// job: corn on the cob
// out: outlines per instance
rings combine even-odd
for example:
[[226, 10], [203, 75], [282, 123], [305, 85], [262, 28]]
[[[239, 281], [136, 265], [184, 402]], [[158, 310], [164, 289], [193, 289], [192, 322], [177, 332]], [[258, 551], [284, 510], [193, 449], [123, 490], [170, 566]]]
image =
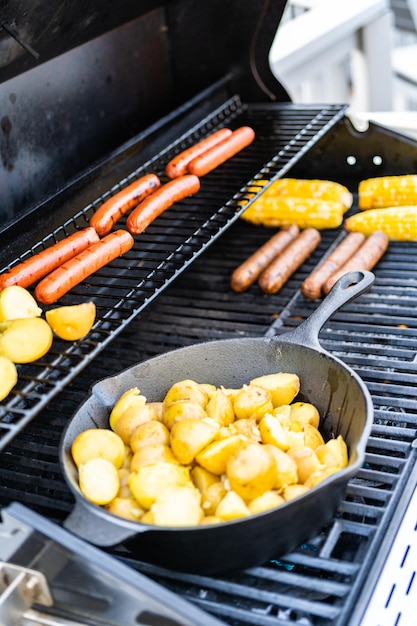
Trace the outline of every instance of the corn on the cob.
[[333, 181], [316, 179], [281, 178], [274, 182], [264, 193], [266, 197], [293, 197], [319, 199], [334, 202], [340, 202], [345, 206], [346, 210], [351, 207], [353, 200], [352, 195], [347, 188], [339, 183]]
[[243, 219], [254, 224], [270, 227], [280, 227], [295, 224], [300, 228], [305, 228], [312, 227], [319, 230], [332, 228], [336, 228], [342, 224], [345, 208], [343, 204], [339, 202], [324, 201], [319, 199], [288, 197], [268, 197], [263, 193], [242, 215]]
[[368, 235], [376, 231], [382, 231], [393, 241], [417, 241], [417, 205], [413, 206], [389, 207], [384, 208], [370, 209], [356, 214], [346, 219], [344, 225], [346, 230], [358, 232]]
[[385, 176], [367, 179], [360, 182], [358, 188], [358, 203], [359, 209], [364, 210], [397, 206], [407, 206], [417, 204], [417, 175], [407, 174], [408, 175]]

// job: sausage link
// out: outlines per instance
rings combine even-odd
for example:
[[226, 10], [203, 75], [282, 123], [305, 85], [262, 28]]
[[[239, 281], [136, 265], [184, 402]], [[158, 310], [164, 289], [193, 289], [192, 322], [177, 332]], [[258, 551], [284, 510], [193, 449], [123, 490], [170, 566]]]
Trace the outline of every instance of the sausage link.
[[130, 250], [134, 243], [133, 237], [126, 230], [117, 230], [87, 248], [72, 258], [49, 274], [36, 286], [34, 294], [36, 299], [43, 304], [51, 304], [57, 301], [65, 294], [89, 276], [115, 259]]
[[301, 286], [301, 292], [304, 297], [311, 300], [319, 299], [322, 294], [322, 288], [328, 279], [345, 264], [348, 260], [359, 248], [365, 240], [365, 236], [361, 233], [351, 232], [342, 241], [320, 264], [303, 282]]
[[232, 130], [223, 127], [189, 148], [181, 152], [168, 162], [165, 172], [168, 177], [172, 179], [176, 178], [187, 173], [187, 167], [190, 162], [221, 141], [232, 134]]
[[232, 132], [230, 136], [206, 151], [200, 156], [191, 161], [188, 166], [188, 173], [201, 177], [208, 173], [235, 155], [253, 142], [255, 137], [255, 133], [253, 129], [247, 126], [243, 126]]
[[338, 279], [343, 275], [350, 271], [363, 270], [371, 270], [377, 263], [386, 251], [389, 244], [389, 237], [384, 233], [380, 231], [376, 231], [369, 235], [361, 246], [348, 260], [344, 265], [327, 280], [323, 287], [323, 291], [326, 296]]
[[230, 283], [232, 290], [236, 292], [242, 292], [248, 289], [256, 280], [261, 273], [279, 253], [281, 253], [295, 238], [300, 233], [299, 228], [295, 225], [291, 225], [282, 229], [271, 238], [257, 250], [245, 261], [238, 267], [234, 271], [231, 276]]
[[193, 175], [185, 175], [172, 180], [163, 185], [150, 196], [141, 202], [129, 215], [127, 219], [127, 228], [130, 233], [137, 235], [143, 232], [147, 227], [151, 223], [161, 214], [175, 203], [197, 192], [200, 188], [200, 182], [198, 177]]
[[161, 184], [160, 179], [156, 175], [151, 173], [142, 177], [104, 202], [95, 212], [91, 218], [89, 224], [95, 229], [99, 236], [103, 236], [109, 233], [116, 222], [131, 209], [140, 203], [146, 197], [155, 191]]
[[285, 248], [285, 250], [275, 258], [269, 266], [259, 275], [258, 284], [263, 292], [269, 294], [274, 294], [278, 292], [292, 275], [312, 253], [320, 243], [321, 239], [320, 232], [314, 228], [307, 228], [301, 232], [295, 240]]
[[0, 289], [13, 285], [18, 285], [25, 288], [30, 286], [51, 272], [65, 262], [86, 248], [93, 243], [99, 240], [97, 233], [93, 228], [87, 227], [72, 234], [38, 253], [37, 253], [0, 275]]

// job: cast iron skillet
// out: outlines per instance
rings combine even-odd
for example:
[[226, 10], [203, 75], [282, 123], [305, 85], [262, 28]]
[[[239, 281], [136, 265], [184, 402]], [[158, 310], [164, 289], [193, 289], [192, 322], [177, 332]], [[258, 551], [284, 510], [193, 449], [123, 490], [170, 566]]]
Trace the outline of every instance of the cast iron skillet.
[[[116, 375], [97, 382], [68, 424], [61, 440], [60, 459], [64, 475], [75, 497], [75, 507], [64, 523], [66, 528], [95, 545], [106, 547], [122, 545], [141, 560], [177, 570], [208, 574], [258, 565], [289, 552], [320, 530], [333, 515], [344, 492], [347, 482], [360, 468], [364, 460], [365, 448], [373, 420], [373, 404], [365, 384], [353, 370], [321, 347], [318, 339], [319, 331], [333, 313], [371, 287], [375, 278], [371, 272], [359, 271], [344, 275], [310, 317], [294, 330], [272, 338], [249, 338], [212, 341], [178, 349], [137, 364]], [[309, 401], [318, 407], [321, 417], [321, 430], [325, 439], [341, 434], [347, 442], [350, 460], [348, 467], [333, 475], [303, 495], [275, 509], [243, 519], [207, 526], [180, 528], [158, 527], [122, 519], [87, 501], [80, 492], [77, 482], [77, 472], [70, 453], [72, 442], [81, 431], [95, 427], [107, 427], [110, 410], [123, 392], [135, 386], [151, 401], [160, 401], [173, 383], [190, 377], [196, 381], [237, 388], [257, 376], [280, 371], [298, 373], [301, 385], [299, 400]]]

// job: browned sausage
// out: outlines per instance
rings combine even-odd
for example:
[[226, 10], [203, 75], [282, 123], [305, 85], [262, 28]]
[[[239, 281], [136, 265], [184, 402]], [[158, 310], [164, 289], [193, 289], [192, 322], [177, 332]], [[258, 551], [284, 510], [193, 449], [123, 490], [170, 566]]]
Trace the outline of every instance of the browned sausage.
[[151, 223], [161, 214], [175, 203], [197, 192], [200, 188], [200, 183], [199, 178], [193, 175], [185, 175], [172, 180], [159, 188], [150, 196], [141, 202], [130, 214], [127, 219], [127, 227], [130, 233], [137, 235], [143, 232], [147, 227]]
[[37, 253], [0, 275], [0, 289], [13, 285], [18, 285], [25, 288], [33, 284], [48, 274], [62, 264], [86, 248], [91, 244], [100, 240], [94, 228], [88, 227], [72, 234], [38, 253]]
[[282, 253], [278, 255], [264, 271], [259, 276], [258, 283], [263, 292], [270, 294], [276, 294], [292, 275], [312, 253], [320, 243], [321, 239], [320, 232], [314, 228], [307, 228], [300, 233], [293, 242], [288, 245]]
[[201, 177], [208, 173], [229, 159], [252, 143], [255, 137], [255, 133], [253, 129], [247, 126], [242, 126], [233, 132], [230, 136], [203, 153], [203, 154], [190, 162], [187, 169], [189, 173]]
[[344, 265], [327, 280], [323, 287], [323, 293], [326, 295], [338, 279], [343, 275], [350, 271], [361, 270], [371, 270], [381, 258], [387, 249], [389, 244], [389, 239], [387, 235], [380, 231], [376, 231], [368, 236], [361, 246], [348, 260]]
[[55, 302], [75, 286], [92, 274], [116, 258], [127, 252], [134, 245], [134, 240], [130, 233], [124, 230], [117, 230], [92, 245], [81, 252], [53, 271], [41, 281], [36, 286], [34, 294], [36, 299], [43, 304], [51, 304]]
[[365, 240], [365, 236], [361, 233], [353, 232], [347, 235], [342, 241], [320, 264], [303, 282], [301, 286], [301, 292], [304, 297], [311, 300], [319, 299], [322, 294], [322, 287], [329, 278], [333, 274], [344, 265], [349, 258], [358, 250]]
[[230, 283], [232, 290], [236, 292], [242, 292], [248, 289], [256, 280], [261, 273], [277, 255], [283, 251], [295, 238], [299, 233], [299, 228], [294, 224], [284, 228], [277, 233], [251, 255], [248, 259], [235, 269], [231, 276]]
[[160, 179], [156, 175], [151, 173], [142, 177], [104, 202], [95, 212], [91, 218], [89, 223], [96, 231], [98, 235], [103, 236], [109, 233], [116, 222], [131, 209], [136, 206], [146, 197], [155, 191], [161, 184]]
[[222, 128], [202, 140], [196, 144], [178, 154], [172, 159], [168, 163], [165, 170], [167, 176], [172, 179], [176, 178], [187, 173], [187, 167], [190, 162], [221, 141], [232, 134], [232, 130], [226, 128]]

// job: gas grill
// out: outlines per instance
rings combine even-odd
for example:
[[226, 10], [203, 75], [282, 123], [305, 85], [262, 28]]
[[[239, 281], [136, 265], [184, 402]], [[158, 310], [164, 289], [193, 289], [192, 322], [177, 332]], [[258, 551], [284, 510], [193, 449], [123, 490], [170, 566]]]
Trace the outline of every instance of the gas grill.
[[[417, 143], [373, 123], [364, 134], [354, 130], [341, 105], [294, 105], [266, 69], [266, 53], [285, 4], [254, 2], [250, 10], [232, 2], [210, 2], [204, 9], [195, 1], [151, 2], [135, 10], [131, 2], [122, 3], [118, 16], [107, 5], [99, 18], [93, 3], [87, 7], [83, 25], [70, 23], [71, 6], [64, 18], [55, 14], [48, 41], [26, 41], [33, 52], [44, 51], [55, 72], [92, 42], [99, 51], [102, 36], [121, 39], [123, 29], [141, 33], [160, 70], [163, 65], [149, 31], [170, 44], [171, 72], [166, 80], [140, 68], [155, 91], [142, 102], [142, 122], [133, 108], [142, 84], [120, 112], [110, 112], [117, 131], [101, 137], [105, 124], [93, 115], [99, 105], [80, 98], [80, 112], [85, 105], [98, 143], [83, 153], [83, 121], [66, 158], [59, 143], [77, 118], [75, 102], [62, 105], [68, 126], [49, 139], [57, 167], [39, 189], [33, 168], [22, 190], [10, 182], [10, 201], [0, 233], [2, 269], [86, 225], [95, 208], [142, 173], [153, 171], [162, 176], [168, 158], [220, 126], [252, 125], [257, 135], [254, 144], [203, 180], [200, 192], [161, 215], [136, 241], [131, 252], [102, 269], [61, 299], [63, 304], [93, 299], [97, 306], [97, 322], [86, 339], [68, 344], [55, 339], [52, 349], [41, 361], [20, 368], [18, 385], [0, 407], [0, 504], [2, 511], [0, 558], [3, 562], [0, 611], [17, 573], [30, 578], [34, 569], [44, 575], [56, 605], [48, 609], [46, 593], [33, 596], [33, 607], [20, 608], [21, 623], [149, 624], [304, 625], [336, 626], [360, 624], [364, 626], [411, 625], [416, 595], [416, 429], [417, 243], [393, 243], [375, 269], [376, 281], [371, 290], [333, 316], [320, 333], [321, 345], [354, 369], [367, 384], [375, 406], [374, 424], [362, 470], [350, 481], [333, 520], [291, 554], [279, 554], [264, 565], [231, 574], [204, 576], [167, 570], [142, 561], [122, 547], [104, 550], [87, 545], [61, 528], [74, 503], [57, 459], [64, 428], [94, 382], [150, 357], [197, 342], [226, 338], [273, 336], [298, 326], [318, 305], [305, 300], [298, 291], [302, 281], [343, 236], [341, 230], [323, 231], [321, 245], [275, 296], [266, 296], [256, 286], [239, 295], [229, 288], [230, 272], [271, 236], [269, 229], [249, 225], [238, 218], [261, 189], [260, 180], [270, 182], [285, 175], [336, 180], [348, 186], [356, 198], [358, 180], [372, 176], [416, 171]], [[44, 67], [30, 51], [2, 69], [4, 94], [15, 77], [43, 71]], [[85, 582], [95, 602], [75, 596]], [[34, 140], [38, 147], [49, 140], [39, 131]], [[114, 610], [121, 598], [130, 607], [126, 612]], [[105, 607], [96, 599], [107, 593], [110, 599]], [[122, 78], [132, 82], [132, 65]], [[219, 23], [218, 39], [209, 40]], [[60, 566], [50, 567], [58, 553]], [[120, 585], [120, 597], [110, 591]]]

